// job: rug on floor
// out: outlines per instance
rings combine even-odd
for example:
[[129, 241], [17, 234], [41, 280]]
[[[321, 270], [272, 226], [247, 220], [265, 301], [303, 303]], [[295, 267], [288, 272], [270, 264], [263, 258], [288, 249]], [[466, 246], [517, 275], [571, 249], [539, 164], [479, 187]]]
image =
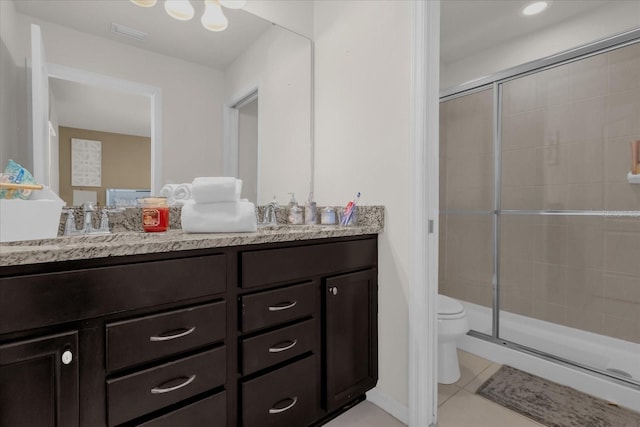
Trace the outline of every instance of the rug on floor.
[[632, 411], [609, 404], [607, 402], [565, 386], [555, 383], [508, 366], [503, 366], [478, 389], [476, 393], [507, 408], [519, 413], [549, 427], [640, 427], [640, 414]]

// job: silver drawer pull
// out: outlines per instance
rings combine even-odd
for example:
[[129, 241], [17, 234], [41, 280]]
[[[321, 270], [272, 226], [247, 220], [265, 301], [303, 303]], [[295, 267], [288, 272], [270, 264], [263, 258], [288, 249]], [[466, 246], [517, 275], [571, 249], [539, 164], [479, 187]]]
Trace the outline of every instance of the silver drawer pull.
[[188, 335], [194, 332], [196, 328], [195, 326], [194, 326], [182, 332], [171, 335], [161, 336], [152, 336], [148, 339], [153, 342], [156, 342], [167, 341], [183, 337]]
[[[278, 414], [286, 411], [290, 409], [297, 403], [298, 399], [299, 398], [295, 397], [291, 398], [292, 402], [293, 403], [291, 403], [285, 407], [281, 408], [273, 408], [269, 409], [269, 414]], [[282, 400], [286, 400], [288, 399], [284, 399]]]
[[195, 380], [196, 376], [195, 374], [191, 376], [188, 379], [182, 383], [172, 387], [163, 388], [159, 387], [152, 388], [151, 391], [152, 394], [162, 394], [172, 392], [182, 388], [190, 384]]
[[289, 309], [294, 307], [297, 303], [297, 301], [294, 301], [285, 305], [281, 305], [269, 306], [269, 311], [280, 311]]
[[297, 340], [292, 340], [294, 341], [285, 341], [277, 344], [275, 345], [286, 343], [291, 343], [287, 345], [282, 347], [270, 347], [269, 350], [270, 353], [277, 353], [282, 352], [288, 350], [292, 348], [297, 344]]

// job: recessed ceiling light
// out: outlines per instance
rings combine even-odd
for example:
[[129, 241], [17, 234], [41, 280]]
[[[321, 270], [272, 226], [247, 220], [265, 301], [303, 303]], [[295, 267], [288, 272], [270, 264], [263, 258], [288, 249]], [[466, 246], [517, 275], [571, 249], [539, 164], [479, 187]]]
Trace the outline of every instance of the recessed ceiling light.
[[546, 1], [537, 1], [530, 3], [526, 6], [523, 8], [521, 13], [526, 16], [529, 16], [538, 14], [544, 11], [548, 6], [548, 2]]

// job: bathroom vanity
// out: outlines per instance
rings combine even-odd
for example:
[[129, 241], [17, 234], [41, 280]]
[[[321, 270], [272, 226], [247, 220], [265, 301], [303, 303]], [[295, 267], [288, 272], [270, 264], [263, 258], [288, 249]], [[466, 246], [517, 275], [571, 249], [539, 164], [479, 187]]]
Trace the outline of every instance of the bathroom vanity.
[[187, 235], [177, 231], [155, 236], [134, 233], [128, 238], [107, 236], [102, 243], [56, 245], [3, 247], [0, 273], [0, 426], [197, 426], [318, 426], [358, 400], [377, 383], [377, 234], [382, 228], [335, 228], [336, 232], [269, 231], [239, 235]]

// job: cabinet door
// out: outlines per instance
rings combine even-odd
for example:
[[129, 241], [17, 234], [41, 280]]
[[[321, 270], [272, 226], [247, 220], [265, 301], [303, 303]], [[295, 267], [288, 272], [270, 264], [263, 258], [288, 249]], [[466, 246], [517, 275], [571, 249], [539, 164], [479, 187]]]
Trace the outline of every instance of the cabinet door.
[[374, 387], [377, 381], [377, 290], [376, 269], [359, 272], [326, 279], [324, 289], [325, 313], [325, 348], [324, 361], [326, 372], [326, 410], [331, 411], [345, 404]]
[[55, 426], [60, 427], [77, 427], [79, 423], [78, 388], [78, 365], [77, 358], [78, 338], [77, 331], [63, 334], [48, 336], [26, 341], [0, 345], [0, 427], [28, 426], [33, 427]]

